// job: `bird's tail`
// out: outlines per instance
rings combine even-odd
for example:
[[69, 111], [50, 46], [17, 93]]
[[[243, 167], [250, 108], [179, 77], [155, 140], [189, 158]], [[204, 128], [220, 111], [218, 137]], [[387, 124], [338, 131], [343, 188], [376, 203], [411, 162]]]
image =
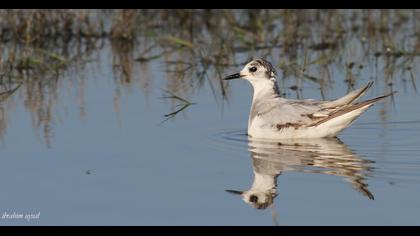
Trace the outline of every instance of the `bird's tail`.
[[321, 105], [322, 108], [329, 108], [341, 106], [351, 104], [356, 101], [366, 93], [369, 88], [373, 85], [373, 82], [369, 82], [366, 86], [363, 87], [353, 91], [342, 97], [338, 99], [331, 101], [326, 102], [322, 104]]

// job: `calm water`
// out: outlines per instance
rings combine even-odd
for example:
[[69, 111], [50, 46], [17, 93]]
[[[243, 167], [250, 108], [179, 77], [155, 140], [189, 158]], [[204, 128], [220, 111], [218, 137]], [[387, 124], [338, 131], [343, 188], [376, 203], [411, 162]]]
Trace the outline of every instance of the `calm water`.
[[[393, 88], [399, 91], [398, 95], [371, 108], [351, 127], [339, 135], [339, 139], [309, 140], [300, 142], [248, 140], [246, 129], [252, 90], [247, 81], [231, 81], [227, 101], [214, 96], [211, 86], [205, 82], [202, 88], [190, 91], [189, 100], [194, 103], [168, 121], [161, 123], [177, 102], [161, 98], [168, 83], [162, 61], [158, 60], [148, 64], [146, 71], [139, 62], [135, 67], [135, 74], [129, 86], [123, 86], [116, 82], [112, 71], [111, 48], [105, 47], [96, 59], [80, 72], [71, 71], [58, 81], [56, 94], [45, 90], [46, 101], [52, 103], [50, 112], [28, 102], [27, 93], [33, 85], [25, 84], [11, 97], [2, 103], [2, 114], [5, 120], [0, 151], [0, 184], [3, 190], [0, 195], [1, 225], [273, 225], [418, 225], [420, 221], [420, 109], [418, 105], [419, 95], [409, 83], [403, 83], [397, 78]], [[347, 93], [343, 72], [335, 71], [333, 76], [340, 79], [324, 92], [328, 100]], [[318, 86], [310, 82], [303, 83], [303, 97], [321, 99]], [[365, 97], [370, 98], [385, 93], [387, 88], [379, 79]], [[19, 214], [39, 214], [37, 219], [5, 219], [5, 214]], [[365, 69], [361, 75], [357, 87], [369, 82], [371, 70]], [[258, 197], [261, 204], [249, 204], [250, 195]], [[251, 188], [254, 181], [266, 186], [265, 190]], [[296, 98], [295, 91], [287, 90], [287, 96]], [[287, 80], [280, 84], [292, 85], [293, 81]]]

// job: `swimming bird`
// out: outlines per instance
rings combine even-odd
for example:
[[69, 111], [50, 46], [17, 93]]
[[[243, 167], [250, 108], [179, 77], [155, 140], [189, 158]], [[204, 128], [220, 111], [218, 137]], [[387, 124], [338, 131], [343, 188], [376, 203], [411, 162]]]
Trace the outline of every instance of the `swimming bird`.
[[276, 78], [277, 73], [271, 63], [262, 58], [250, 61], [240, 72], [225, 77], [223, 80], [244, 79], [250, 82], [253, 88], [253, 99], [248, 121], [248, 135], [255, 138], [282, 139], [319, 138], [330, 137], [334, 137], [343, 130], [351, 125], [355, 119], [378, 101], [383, 99], [393, 94], [393, 92], [382, 96], [360, 102], [357, 102], [374, 83], [370, 82], [365, 86], [353, 91], [342, 97], [335, 100], [327, 101], [323, 101], [312, 99], [295, 100], [281, 97]]

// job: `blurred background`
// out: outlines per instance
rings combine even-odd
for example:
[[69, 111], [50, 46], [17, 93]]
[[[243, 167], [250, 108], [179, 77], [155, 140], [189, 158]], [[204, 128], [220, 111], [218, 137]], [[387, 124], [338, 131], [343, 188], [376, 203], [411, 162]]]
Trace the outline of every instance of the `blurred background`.
[[[319, 88], [321, 96], [325, 99], [325, 92], [332, 83], [345, 83], [351, 90], [359, 78], [360, 71], [370, 70], [367, 75], [381, 86], [389, 87], [383, 90], [392, 90], [395, 82], [401, 82], [416, 91], [416, 75], [418, 71], [415, 61], [420, 51], [420, 31], [418, 11], [414, 10], [0, 10], [0, 31], [1, 48], [0, 63], [2, 95], [4, 100], [21, 85], [20, 92], [26, 108], [32, 113], [34, 125], [42, 129], [47, 140], [50, 123], [54, 118], [53, 108], [60, 98], [58, 90], [64, 86], [62, 77], [76, 77], [66, 84], [79, 90], [80, 115], [83, 115], [84, 79], [80, 79], [86, 72], [86, 66], [103, 63], [97, 58], [101, 51], [110, 50], [112, 63], [112, 77], [117, 87], [114, 94], [116, 112], [119, 106], [120, 87], [130, 87], [138, 83], [146, 96], [153, 87], [153, 79], [166, 80], [166, 85], [162, 89], [170, 93], [175, 93], [187, 99], [205, 83], [209, 84], [216, 100], [228, 99], [230, 95], [229, 85], [221, 81], [221, 77], [228, 71], [238, 70], [252, 58], [256, 56], [267, 58], [280, 70], [280, 79], [284, 95], [303, 97], [303, 83], [315, 83]], [[148, 71], [151, 63], [159, 63], [164, 76], [157, 78]], [[0, 126], [2, 134], [7, 125], [4, 117]], [[284, 87], [285, 81], [291, 81], [292, 86]]]

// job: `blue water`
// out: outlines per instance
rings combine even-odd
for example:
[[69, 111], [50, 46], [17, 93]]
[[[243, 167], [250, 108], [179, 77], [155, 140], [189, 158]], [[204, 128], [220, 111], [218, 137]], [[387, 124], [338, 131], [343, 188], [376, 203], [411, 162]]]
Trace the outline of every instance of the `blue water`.
[[[171, 100], [163, 99], [165, 87], [177, 81], [164, 71], [164, 61], [158, 60], [146, 65], [136, 64], [132, 83], [124, 86], [116, 81], [112, 69], [111, 51], [109, 47], [100, 53], [98, 61], [90, 62], [82, 72], [71, 71], [60, 78], [48, 126], [44, 127], [45, 119], [38, 124], [37, 112], [28, 108], [26, 92], [30, 85], [25, 84], [10, 98], [2, 103], [6, 124], [2, 139], [0, 166], [0, 185], [2, 189], [0, 196], [0, 214], [39, 214], [39, 218], [29, 220], [0, 218], [0, 225], [418, 225], [420, 221], [420, 137], [420, 110], [418, 103], [419, 96], [410, 85], [397, 80], [393, 87], [400, 92], [392, 100], [388, 99], [370, 109], [351, 127], [339, 135], [340, 141], [333, 141], [331, 150], [340, 150], [334, 158], [326, 157], [331, 149], [320, 146], [315, 148], [315, 153], [309, 154], [299, 145], [282, 145], [268, 144], [269, 159], [263, 156], [264, 150], [257, 146], [245, 136], [252, 91], [247, 81], [233, 81], [229, 83], [227, 101], [213, 94], [209, 81], [217, 85], [217, 78], [209, 78], [201, 88], [180, 89], [178, 94], [195, 103], [164, 123], [164, 115], [171, 112]], [[277, 178], [276, 197], [267, 209], [255, 209], [238, 195], [227, 193], [227, 189], [242, 191], [250, 189], [255, 176], [254, 167], [261, 173], [281, 173]], [[347, 93], [347, 85], [341, 81], [344, 76], [338, 69], [334, 74], [338, 81], [324, 92], [328, 100]], [[321, 99], [318, 85], [308, 81], [303, 83], [303, 97]], [[386, 85], [379, 80], [365, 96], [369, 98], [386, 93]], [[373, 196], [374, 201], [353, 186], [351, 181], [361, 182]], [[296, 98], [295, 92], [287, 88], [295, 82], [288, 79], [282, 89], [289, 97]], [[370, 80], [370, 70], [366, 70], [355, 86], [362, 86]], [[265, 166], [259, 166], [257, 159], [262, 156]]]

